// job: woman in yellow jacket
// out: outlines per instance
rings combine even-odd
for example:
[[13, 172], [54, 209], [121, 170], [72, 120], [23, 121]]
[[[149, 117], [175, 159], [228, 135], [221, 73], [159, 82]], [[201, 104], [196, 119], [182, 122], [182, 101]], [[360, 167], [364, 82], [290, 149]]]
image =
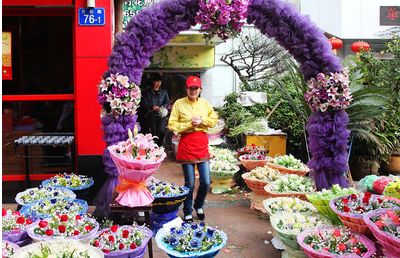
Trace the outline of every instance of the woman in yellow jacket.
[[168, 128], [175, 133], [180, 134], [181, 136], [177, 151], [176, 158], [177, 162], [182, 165], [185, 181], [185, 186], [189, 187], [190, 191], [184, 203], [184, 219], [187, 223], [193, 221], [192, 213], [193, 193], [195, 182], [195, 164], [197, 164], [200, 177], [200, 183], [194, 204], [198, 219], [204, 220], [205, 216], [203, 206], [210, 183], [210, 172], [209, 163], [210, 155], [208, 151], [208, 137], [206, 133], [207, 129], [216, 125], [218, 118], [212, 107], [208, 101], [199, 97], [202, 90], [202, 86], [200, 78], [195, 76], [189, 76], [186, 81], [186, 87], [187, 97], [179, 99], [174, 103], [170, 116], [168, 124]]

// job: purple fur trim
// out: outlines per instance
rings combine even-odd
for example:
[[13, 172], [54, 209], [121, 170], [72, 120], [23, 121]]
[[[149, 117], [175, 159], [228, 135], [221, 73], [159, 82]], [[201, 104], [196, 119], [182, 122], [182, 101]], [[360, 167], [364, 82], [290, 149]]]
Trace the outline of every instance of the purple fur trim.
[[306, 128], [308, 133], [309, 149], [312, 155], [312, 159], [308, 162], [308, 166], [313, 170], [312, 176], [313, 176], [318, 190], [325, 188], [329, 188], [334, 184], [338, 184], [343, 187], [348, 187], [349, 185], [345, 177], [345, 173], [349, 170], [348, 163], [348, 141], [350, 132], [346, 127], [349, 121], [347, 113], [342, 110], [331, 112], [314, 112], [310, 117]]
[[281, 46], [288, 50], [301, 65], [301, 69], [306, 80], [316, 76], [319, 72], [328, 73], [341, 71], [342, 67], [338, 58], [332, 54], [331, 47], [327, 39], [321, 30], [306, 16], [302, 15], [295, 9], [293, 4], [277, 0], [250, 0], [248, 8], [248, 16], [247, 20], [249, 24], [253, 23], [262, 33], [274, 38], [279, 42]]
[[198, 0], [165, 0], [143, 9], [140, 13], [133, 17], [128, 24], [125, 31], [116, 35], [113, 49], [109, 61], [109, 71], [104, 74], [107, 75], [110, 73], [119, 73], [127, 75], [135, 84], [140, 84], [141, 79], [144, 68], [150, 65], [150, 57], [180, 32], [189, 29], [191, 25], [195, 25], [195, 16], [198, 9]]

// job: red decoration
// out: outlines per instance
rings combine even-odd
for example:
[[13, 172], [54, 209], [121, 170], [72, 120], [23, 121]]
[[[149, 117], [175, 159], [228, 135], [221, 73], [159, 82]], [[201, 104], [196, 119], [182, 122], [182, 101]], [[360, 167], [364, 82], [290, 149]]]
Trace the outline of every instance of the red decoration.
[[342, 40], [335, 37], [331, 37], [333, 38], [329, 38], [329, 41], [332, 47], [332, 51], [333, 50], [339, 49], [343, 47], [343, 42]]
[[358, 53], [362, 51], [368, 51], [370, 49], [370, 45], [366, 42], [362, 41], [357, 41], [359, 42], [354, 42], [351, 46], [351, 50], [356, 53]]

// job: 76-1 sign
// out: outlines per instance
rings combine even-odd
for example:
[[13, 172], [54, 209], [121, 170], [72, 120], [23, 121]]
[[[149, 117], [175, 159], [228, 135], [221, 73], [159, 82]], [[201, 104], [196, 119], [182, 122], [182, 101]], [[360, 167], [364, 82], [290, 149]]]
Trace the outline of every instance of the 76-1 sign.
[[104, 8], [79, 8], [78, 11], [78, 25], [81, 26], [104, 26], [105, 24], [105, 12]]

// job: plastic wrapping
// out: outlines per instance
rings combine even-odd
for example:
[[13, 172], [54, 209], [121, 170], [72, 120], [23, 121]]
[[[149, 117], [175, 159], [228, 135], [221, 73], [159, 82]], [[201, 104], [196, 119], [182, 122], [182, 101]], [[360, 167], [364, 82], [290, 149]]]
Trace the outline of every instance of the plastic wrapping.
[[17, 244], [16, 244], [9, 241], [3, 239], [2, 242], [2, 257], [4, 258], [8, 258], [13, 256], [10, 256], [14, 254], [21, 249], [20, 248]]
[[158, 232], [155, 237], [156, 242], [158, 247], [165, 252], [166, 252], [169, 257], [174, 258], [188, 257], [197, 258], [211, 258], [216, 256], [220, 250], [221, 249], [226, 245], [227, 239], [227, 235], [223, 232], [218, 230], [218, 233], [222, 235], [223, 241], [220, 245], [214, 246], [210, 249], [206, 251], [202, 252], [195, 252], [183, 253], [173, 250], [173, 248], [168, 244], [163, 241], [163, 237], [169, 232], [163, 228], [158, 231]]
[[381, 177], [379, 178], [373, 182], [373, 189], [374, 193], [376, 193], [382, 195], [384, 191], [386, 186], [395, 179], [391, 178], [392, 177]]
[[16, 230], [2, 231], [2, 240], [5, 240], [16, 244], [20, 246], [22, 246], [30, 243], [31, 241], [31, 239], [27, 233], [28, 232], [24, 229], [14, 229]]

